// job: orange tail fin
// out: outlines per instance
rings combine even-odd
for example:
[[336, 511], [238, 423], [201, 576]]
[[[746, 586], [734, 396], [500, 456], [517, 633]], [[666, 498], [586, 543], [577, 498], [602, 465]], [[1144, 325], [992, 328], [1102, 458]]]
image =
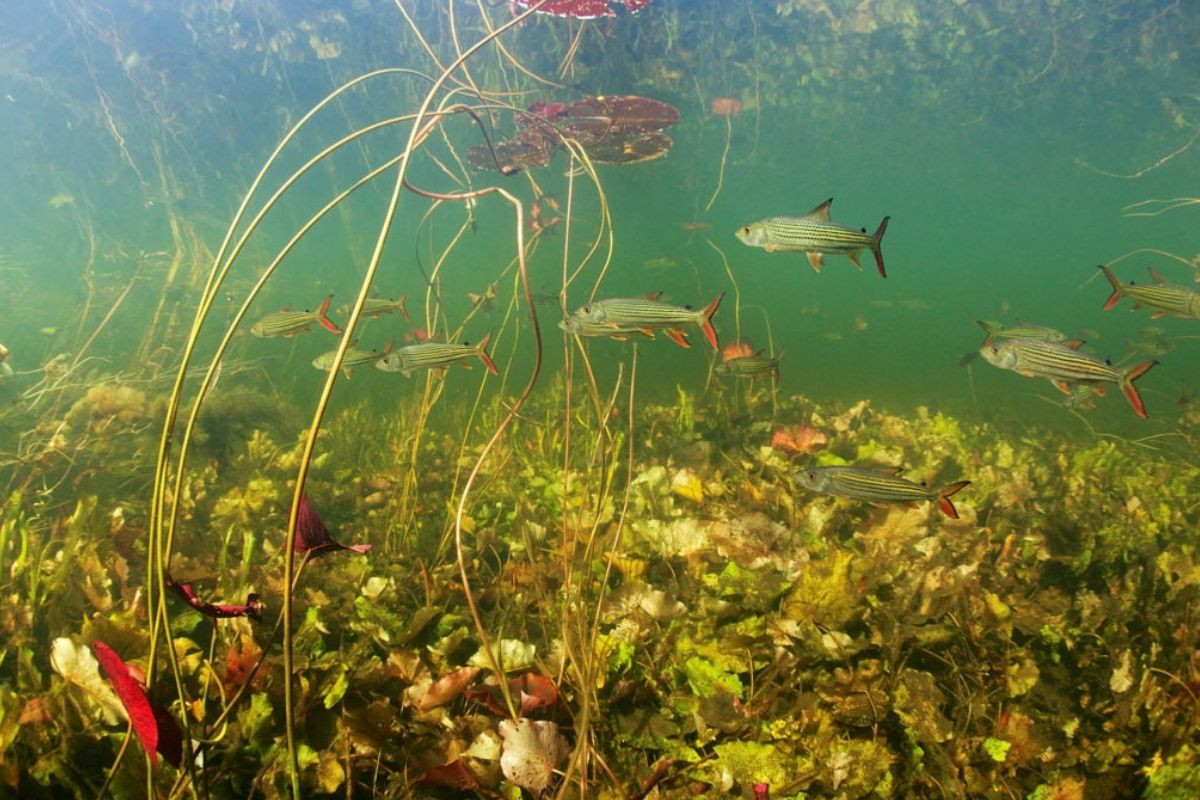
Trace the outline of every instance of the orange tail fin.
[[1118, 278], [1104, 265], [1099, 266], [1114, 290], [1103, 305], [1103, 310], [1110, 310], [1117, 305], [1123, 295], [1123, 287]]
[[1155, 358], [1137, 364], [1124, 373], [1121, 383], [1122, 390], [1127, 400], [1139, 417], [1144, 418], [1148, 416], [1139, 393], [1133, 383], [1159, 362]]
[[715, 314], [726, 292], [722, 292], [712, 301], [708, 305], [704, 310], [700, 326], [707, 340], [715, 350], [719, 350], [718, 338], [716, 332], [711, 323], [712, 318]]
[[954, 505], [949, 498], [971, 483], [965, 480], [952, 483], [942, 488], [938, 493], [938, 505], [940, 510], [947, 516], [954, 519], [958, 519], [959, 515]]
[[317, 320], [321, 326], [335, 334], [339, 334], [342, 332], [340, 328], [328, 318], [327, 313], [330, 306], [333, 295], [329, 294], [324, 299], [317, 312]]
[[492, 374], [499, 375], [497, 367], [487, 351], [487, 347], [491, 334], [490, 332], [477, 344], [477, 354], [484, 365]]
[[882, 220], [873, 236], [874, 242], [871, 249], [876, 261], [878, 271], [882, 278], [886, 278], [884, 262], [881, 247], [881, 242], [890, 220], [890, 216], [885, 216]]

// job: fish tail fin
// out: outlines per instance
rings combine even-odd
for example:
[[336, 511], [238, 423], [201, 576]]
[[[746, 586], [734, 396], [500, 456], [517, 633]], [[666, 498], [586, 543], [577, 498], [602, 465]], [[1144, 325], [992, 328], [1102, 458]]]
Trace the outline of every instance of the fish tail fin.
[[722, 292], [710, 302], [703, 311], [703, 315], [700, 324], [700, 326], [707, 340], [715, 350], [719, 349], [718, 337], [714, 328], [711, 323], [712, 319], [716, 312], [726, 292]]
[[340, 334], [342, 331], [327, 315], [333, 295], [329, 294], [324, 299], [317, 312], [317, 320], [321, 326], [335, 334]]
[[1117, 305], [1124, 293], [1124, 289], [1118, 278], [1104, 265], [1099, 266], [1114, 290], [1103, 305], [1103, 310], [1110, 310]]
[[409, 313], [406, 307], [406, 294], [401, 294], [397, 300], [397, 306], [398, 310], [405, 321], [407, 323], [411, 324]]
[[873, 242], [871, 246], [871, 250], [875, 259], [880, 276], [886, 278], [885, 266], [881, 248], [881, 243], [889, 222], [891, 216], [884, 216], [881, 221], [876, 231], [873, 235]]
[[487, 346], [490, 340], [491, 334], [490, 331], [476, 346], [477, 355], [484, 365], [492, 374], [499, 375], [498, 369], [487, 350]]
[[1148, 418], [1142, 400], [1139, 393], [1134, 385], [1134, 381], [1138, 379], [1159, 362], [1155, 359], [1151, 359], [1130, 367], [1123, 375], [1121, 382], [1121, 388], [1127, 400], [1139, 417]]
[[963, 480], [949, 484], [938, 491], [938, 507], [946, 516], [955, 519], [960, 517], [953, 503], [949, 498], [971, 483], [971, 481]]

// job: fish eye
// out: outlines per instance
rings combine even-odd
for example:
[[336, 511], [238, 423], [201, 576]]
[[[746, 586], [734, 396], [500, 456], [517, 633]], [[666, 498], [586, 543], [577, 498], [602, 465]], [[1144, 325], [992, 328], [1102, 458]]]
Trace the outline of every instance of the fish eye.
[[743, 226], [741, 229], [740, 233], [747, 235], [750, 233], [750, 227], [748, 226]]
[[810, 480], [814, 480], [817, 476], [815, 470], [811, 469], [806, 470], [806, 477]]

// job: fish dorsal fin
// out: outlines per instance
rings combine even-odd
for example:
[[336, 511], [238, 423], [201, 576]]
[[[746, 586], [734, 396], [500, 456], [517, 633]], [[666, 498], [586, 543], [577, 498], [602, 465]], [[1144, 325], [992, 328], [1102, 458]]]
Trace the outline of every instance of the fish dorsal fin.
[[1151, 267], [1147, 267], [1148, 271], [1154, 283], [1159, 284], [1165, 284], [1167, 281], [1158, 271]]
[[754, 353], [753, 355], [756, 357], [762, 356], [766, 351], [766, 348], [762, 348]]
[[830, 222], [830, 207], [834, 198], [829, 198], [809, 211], [805, 216], [810, 217], [815, 217], [826, 222]]
[[662, 294], [662, 290], [655, 290], [648, 292], [644, 295], [645, 299], [652, 301], [657, 301]]

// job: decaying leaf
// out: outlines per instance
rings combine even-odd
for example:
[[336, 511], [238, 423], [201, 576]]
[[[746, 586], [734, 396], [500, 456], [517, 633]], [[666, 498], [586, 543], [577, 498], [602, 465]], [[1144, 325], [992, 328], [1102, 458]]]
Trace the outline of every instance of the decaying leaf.
[[99, 674], [99, 664], [88, 645], [76, 645], [70, 638], [60, 637], [53, 642], [49, 659], [52, 669], [68, 683], [82, 691], [85, 704], [91, 712], [98, 715], [109, 725], [117, 724], [125, 715], [121, 702], [111, 687]]
[[501, 768], [506, 778], [515, 784], [536, 794], [543, 792], [548, 786], [554, 770], [568, 753], [568, 745], [565, 738], [560, 734], [557, 723], [520, 718], [515, 721], [504, 720], [499, 723], [499, 731], [503, 741]]

